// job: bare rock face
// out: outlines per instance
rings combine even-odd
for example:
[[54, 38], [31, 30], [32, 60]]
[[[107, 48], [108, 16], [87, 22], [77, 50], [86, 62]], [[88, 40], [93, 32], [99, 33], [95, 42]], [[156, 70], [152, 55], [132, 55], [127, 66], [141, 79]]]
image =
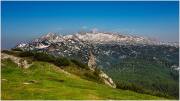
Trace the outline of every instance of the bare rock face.
[[116, 88], [116, 85], [113, 81], [107, 74], [102, 71], [101, 70], [99, 75], [103, 80], [103, 82], [107, 85], [108, 85], [113, 88]]
[[[103, 81], [105, 84], [113, 88], [116, 88], [116, 85], [110, 77], [105, 73], [101, 70], [100, 71], [98, 75]], [[89, 51], [89, 55], [88, 66], [92, 71], [95, 71], [96, 67], [97, 69], [96, 63], [96, 59], [92, 52], [93, 51]]]
[[89, 55], [88, 66], [90, 69], [94, 71], [96, 67], [96, 60], [93, 54], [92, 55], [92, 51], [89, 51]]
[[18, 57], [17, 57], [3, 53], [1, 53], [1, 57], [2, 61], [4, 59], [10, 59], [14, 62], [20, 67], [24, 68], [28, 68], [31, 64], [28, 64], [28, 62], [22, 58]]

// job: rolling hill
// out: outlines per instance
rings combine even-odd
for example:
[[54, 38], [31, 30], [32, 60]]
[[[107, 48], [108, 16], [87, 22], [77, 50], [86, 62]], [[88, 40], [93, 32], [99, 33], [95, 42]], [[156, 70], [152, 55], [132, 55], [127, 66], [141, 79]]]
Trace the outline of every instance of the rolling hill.
[[[80, 76], [81, 75], [74, 75], [73, 73], [69, 73], [70, 69], [71, 68], [75, 68], [74, 65], [64, 66], [64, 68], [70, 68], [66, 70], [65, 70], [51, 63], [38, 61], [31, 61], [31, 66], [30, 64], [28, 68], [23, 68], [18, 66], [15, 62], [10, 59], [3, 59], [1, 65], [1, 73], [2, 71], [1, 82], [2, 94], [1, 98], [4, 100], [9, 100], [11, 99], [16, 100], [35, 99], [65, 99], [82, 100], [82, 99], [86, 100], [99, 99], [132, 99], [165, 99], [165, 98], [153, 96], [152, 95], [142, 94], [127, 90], [118, 89], [110, 87], [101, 83], [96, 80], [95, 81], [89, 80]], [[22, 59], [25, 59], [23, 60], [29, 59], [27, 57]], [[77, 70], [72, 70], [75, 71]]]

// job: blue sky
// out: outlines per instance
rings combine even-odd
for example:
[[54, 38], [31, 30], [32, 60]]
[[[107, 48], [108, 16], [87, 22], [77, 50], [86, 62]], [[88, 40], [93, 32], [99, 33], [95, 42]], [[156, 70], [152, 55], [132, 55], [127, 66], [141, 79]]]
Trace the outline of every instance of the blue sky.
[[125, 34], [129, 33], [130, 34], [143, 36], [156, 38], [160, 40], [169, 41], [178, 41], [178, 27], [179, 29], [178, 22], [178, 1], [170, 2], [162, 1], [158, 2], [148, 1], [150, 2], [145, 1], [137, 2], [138, 1], [130, 2], [124, 2], [120, 1], [112, 2], [99, 2], [95, 1], [89, 2], [64, 2], [60, 1], [52, 2], [48, 1], [44, 2], [42, 1], [36, 2], [30, 1], [32, 2], [25, 2], [2, 2], [2, 14], [1, 18], [2, 24], [2, 48], [10, 48], [14, 46], [18, 43], [26, 40], [30, 40], [34, 38], [38, 37], [49, 32], [56, 32], [64, 34], [67, 34], [80, 31], [87, 31], [91, 30], [95, 28], [101, 31], [116, 32], [120, 32]]

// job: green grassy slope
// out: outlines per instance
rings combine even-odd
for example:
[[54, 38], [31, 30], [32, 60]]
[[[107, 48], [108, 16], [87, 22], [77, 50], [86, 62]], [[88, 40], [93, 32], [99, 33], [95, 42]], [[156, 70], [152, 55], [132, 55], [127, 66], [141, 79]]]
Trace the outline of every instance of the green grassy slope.
[[30, 68], [26, 69], [19, 68], [16, 64], [11, 61], [12, 60], [6, 59], [8, 60], [2, 60], [1, 73], [1, 86], [2, 90], [1, 93], [1, 98], [4, 99], [22, 99], [20, 100], [27, 99], [165, 99], [159, 97], [143, 94], [141, 94], [127, 90], [115, 89], [109, 87], [105, 85], [90, 81], [88, 81], [72, 74], [69, 74], [60, 69], [56, 66], [52, 64], [45, 62], [33, 62], [33, 64]]

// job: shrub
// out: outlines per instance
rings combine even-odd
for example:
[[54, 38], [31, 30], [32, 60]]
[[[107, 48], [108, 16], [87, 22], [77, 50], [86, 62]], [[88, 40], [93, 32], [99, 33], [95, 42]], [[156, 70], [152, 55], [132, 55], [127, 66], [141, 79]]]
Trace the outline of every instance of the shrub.
[[38, 52], [34, 54], [34, 59], [36, 60], [48, 62], [54, 62], [55, 61], [55, 57], [46, 53]]
[[101, 71], [100, 69], [96, 67], [94, 73], [94, 75], [99, 76], [99, 75]]
[[26, 51], [19, 53], [19, 56], [22, 57], [27, 57], [34, 56], [34, 53], [29, 51]]
[[17, 52], [9, 50], [3, 50], [2, 53], [5, 53], [10, 55], [19, 56], [19, 52]]
[[122, 83], [118, 82], [117, 84], [116, 82], [117, 88], [127, 90], [132, 90], [139, 93], [145, 93], [144, 89], [143, 88], [132, 83]]
[[57, 59], [56, 57], [55, 64], [55, 65], [60, 66], [69, 66], [70, 65], [70, 61], [66, 58], [62, 57], [58, 57]]
[[94, 81], [102, 82], [103, 80], [98, 76], [94, 75], [94, 73], [90, 72], [86, 72], [85, 74], [84, 72], [84, 77], [85, 75], [86, 79]]
[[[157, 89], [155, 90], [148, 90], [145, 88], [144, 88], [141, 86], [136, 85], [132, 83], [126, 83], [120, 82], [116, 82], [117, 87], [115, 88], [127, 90], [132, 90], [136, 92], [141, 93], [153, 95], [161, 97], [172, 98], [171, 96], [177, 96], [178, 98], [178, 93], [176, 94], [174, 93], [173, 95], [169, 96], [170, 94], [167, 93], [169, 92], [161, 92], [161, 91], [163, 87], [161, 87], [157, 84], [153, 84], [153, 86], [159, 86], [155, 88]], [[173, 91], [175, 91], [174, 89]]]
[[12, 48], [12, 51], [24, 51], [22, 49], [18, 48]]
[[2, 50], [2, 53], [10, 54], [14, 54], [10, 51], [8, 50]]
[[59, 57], [57, 58], [52, 55], [46, 54], [48, 53], [40, 52], [36, 52], [24, 51], [26, 52], [22, 52], [18, 55], [21, 57], [33, 57], [34, 61], [35, 60], [41, 61], [50, 62], [58, 66], [66, 66], [70, 65], [70, 61], [66, 58], [62, 57]]
[[81, 68], [87, 68], [85, 69], [89, 68], [84, 64], [77, 60], [73, 59], [71, 59], [71, 63], [72, 62], [76, 65]]

